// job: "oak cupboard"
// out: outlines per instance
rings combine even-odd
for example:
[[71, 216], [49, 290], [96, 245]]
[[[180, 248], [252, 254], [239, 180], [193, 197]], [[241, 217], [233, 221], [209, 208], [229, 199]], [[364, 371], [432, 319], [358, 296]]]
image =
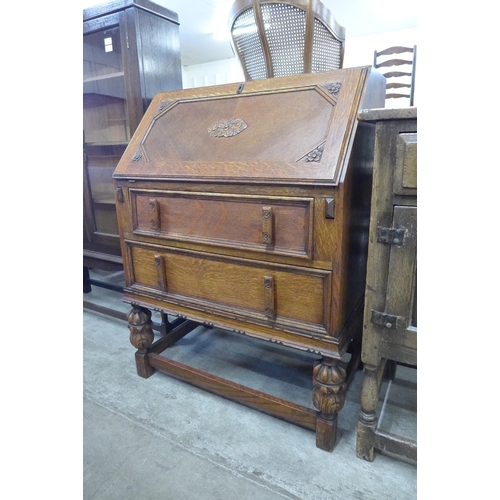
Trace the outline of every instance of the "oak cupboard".
[[[158, 369], [197, 386], [315, 431], [317, 447], [332, 451], [336, 438], [337, 415], [344, 403], [346, 386], [359, 360], [365, 276], [373, 157], [374, 125], [357, 120], [360, 109], [383, 106], [386, 80], [368, 66], [327, 72], [168, 92], [156, 95], [131, 140], [114, 173], [116, 204], [126, 283], [124, 300], [132, 305], [128, 318], [131, 344], [136, 348], [137, 373], [146, 379]], [[201, 323], [318, 355], [312, 369], [312, 409], [259, 392], [169, 359], [161, 352]], [[151, 328], [151, 311], [160, 311], [186, 320], [156, 341]], [[350, 350], [352, 354], [347, 365], [341, 358]]]
[[362, 352], [364, 376], [361, 394], [361, 405], [357, 433], [357, 456], [372, 462], [375, 449], [387, 451], [416, 461], [417, 455], [417, 444], [415, 440], [383, 431], [378, 426], [377, 404], [383, 375], [387, 365], [393, 371], [395, 362], [417, 367], [417, 107], [392, 109], [375, 109], [363, 111], [359, 116], [360, 122], [376, 124], [375, 152], [370, 223]]

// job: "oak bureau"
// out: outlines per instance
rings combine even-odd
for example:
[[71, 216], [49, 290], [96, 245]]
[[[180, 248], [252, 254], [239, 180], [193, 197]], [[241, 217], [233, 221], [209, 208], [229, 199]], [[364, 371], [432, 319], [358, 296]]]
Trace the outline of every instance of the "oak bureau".
[[[158, 369], [197, 386], [315, 431], [317, 447], [332, 451], [336, 438], [337, 413], [343, 407], [346, 384], [360, 357], [355, 348], [361, 340], [374, 137], [374, 125], [357, 121], [359, 110], [384, 105], [385, 79], [368, 66], [325, 72], [160, 93], [153, 100], [114, 172], [118, 220], [126, 283], [124, 300], [133, 306], [128, 316], [131, 342], [136, 349], [137, 374], [146, 378]], [[312, 368], [312, 393], [315, 410], [262, 393], [168, 359], [161, 353], [200, 323], [317, 354], [318, 360]], [[179, 317], [168, 333], [155, 341], [151, 325], [151, 310]], [[340, 358], [352, 350], [348, 365]]]

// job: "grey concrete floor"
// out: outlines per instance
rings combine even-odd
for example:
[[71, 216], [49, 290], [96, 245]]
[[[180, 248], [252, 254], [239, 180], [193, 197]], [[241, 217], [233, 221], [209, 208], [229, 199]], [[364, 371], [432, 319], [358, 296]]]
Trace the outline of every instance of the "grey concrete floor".
[[[339, 437], [334, 452], [328, 453], [316, 448], [314, 433], [198, 389], [157, 371], [150, 379], [142, 379], [136, 373], [133, 348], [128, 339], [128, 329], [125, 321], [84, 309], [83, 338], [84, 427], [83, 486], [85, 500], [227, 499], [376, 500], [409, 500], [417, 498], [417, 466], [377, 452], [373, 463], [356, 458], [356, 428], [362, 372], [357, 373], [347, 393], [345, 405], [339, 415]], [[312, 408], [311, 393], [311, 375], [314, 356], [219, 330], [199, 327], [164, 353], [173, 359], [229, 379]], [[380, 396], [380, 428], [416, 440], [416, 371], [398, 366], [395, 381], [384, 383]], [[91, 293], [83, 294], [84, 300], [126, 313], [130, 307], [121, 301], [121, 294], [94, 286]], [[91, 277], [121, 283], [122, 275], [94, 271]]]

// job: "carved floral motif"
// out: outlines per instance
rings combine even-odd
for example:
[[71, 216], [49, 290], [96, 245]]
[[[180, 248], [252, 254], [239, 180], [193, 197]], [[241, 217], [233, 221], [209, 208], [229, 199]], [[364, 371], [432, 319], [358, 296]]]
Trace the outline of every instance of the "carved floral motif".
[[324, 144], [323, 144], [311, 151], [305, 156], [304, 160], [308, 162], [319, 162], [321, 161], [322, 153], [323, 155]]
[[208, 134], [213, 137], [231, 137], [236, 135], [240, 133], [248, 127], [248, 126], [244, 120], [240, 119], [232, 119], [226, 119], [220, 120], [216, 123], [207, 129]]
[[171, 105], [174, 101], [170, 100], [166, 100], [161, 102], [157, 110], [156, 114], [158, 114], [165, 109]]
[[321, 86], [334, 97], [337, 98], [340, 91], [341, 86], [341, 82], [333, 82], [335, 83], [331, 83]]
[[137, 150], [134, 155], [131, 161], [134, 162], [138, 162], [142, 161], [143, 158], [142, 153], [140, 150]]

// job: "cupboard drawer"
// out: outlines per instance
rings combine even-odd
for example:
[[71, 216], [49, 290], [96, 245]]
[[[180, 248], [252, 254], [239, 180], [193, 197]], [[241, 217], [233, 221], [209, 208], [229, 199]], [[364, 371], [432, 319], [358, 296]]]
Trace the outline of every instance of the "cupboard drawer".
[[331, 298], [331, 271], [268, 263], [258, 261], [218, 256], [199, 252], [136, 243], [128, 241], [126, 246], [131, 278], [130, 288], [136, 292], [160, 297], [165, 303], [177, 304], [200, 311], [213, 313], [285, 330], [326, 334], [329, 330], [329, 317]]
[[174, 240], [189, 241], [211, 245], [219, 245], [263, 252], [268, 252], [312, 259], [313, 198], [286, 198], [179, 192], [169, 191], [139, 190], [130, 190], [134, 233]]
[[394, 193], [404, 195], [417, 195], [417, 132], [400, 132], [397, 138], [394, 171]]

